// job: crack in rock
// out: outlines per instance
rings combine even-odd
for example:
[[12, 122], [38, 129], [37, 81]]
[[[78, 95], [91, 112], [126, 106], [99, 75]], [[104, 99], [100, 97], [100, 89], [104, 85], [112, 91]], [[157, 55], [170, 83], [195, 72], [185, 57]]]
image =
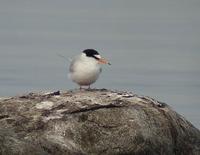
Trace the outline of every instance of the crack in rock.
[[84, 108], [79, 109], [71, 111], [66, 111], [61, 113], [64, 114], [72, 114], [85, 112], [98, 110], [101, 109], [114, 108], [127, 107], [124, 105], [119, 105], [113, 104], [109, 104], [107, 105], [95, 105]]

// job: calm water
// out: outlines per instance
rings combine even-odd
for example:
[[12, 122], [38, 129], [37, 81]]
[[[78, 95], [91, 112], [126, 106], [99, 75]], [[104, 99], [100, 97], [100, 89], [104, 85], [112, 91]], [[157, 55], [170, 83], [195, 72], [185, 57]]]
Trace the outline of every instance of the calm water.
[[101, 55], [109, 59], [112, 65], [103, 67], [103, 72], [100, 79], [92, 87], [133, 91], [138, 94], [151, 96], [159, 100], [167, 103], [186, 118], [193, 123], [196, 127], [200, 128], [200, 115], [199, 111], [200, 105], [200, 28], [200, 0], [174, 0], [176, 1], [144, 0], [137, 1], [126, 0], [122, 1], [118, 0], [103, 0], [99, 1], [79, 0], [73, 1], [60, 0], [56, 1], [50, 0], [24, 0], [12, 1], [0, 0], [0, 96], [8, 96], [26, 93], [33, 91], [64, 90], [76, 88], [77, 86], [67, 79], [68, 66], [68, 62], [58, 56], [58, 53], [70, 58], [79, 53], [86, 48], [94, 48], [98, 50]]

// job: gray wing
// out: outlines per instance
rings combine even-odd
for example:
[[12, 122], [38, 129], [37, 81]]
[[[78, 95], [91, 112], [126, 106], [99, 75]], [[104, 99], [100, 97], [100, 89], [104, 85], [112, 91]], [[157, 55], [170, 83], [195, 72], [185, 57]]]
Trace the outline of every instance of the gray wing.
[[72, 74], [74, 71], [74, 69], [75, 59], [73, 59], [70, 65], [69, 70]]
[[69, 69], [70, 73], [73, 73], [75, 70], [75, 63], [76, 65], [78, 58], [79, 60], [79, 56], [75, 57], [74, 59], [72, 59]]

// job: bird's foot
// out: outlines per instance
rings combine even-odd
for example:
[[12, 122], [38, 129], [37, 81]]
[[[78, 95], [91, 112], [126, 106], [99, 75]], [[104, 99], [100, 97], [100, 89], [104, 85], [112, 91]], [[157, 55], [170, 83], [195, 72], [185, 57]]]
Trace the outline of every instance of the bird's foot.
[[92, 90], [89, 84], [88, 88], [85, 89], [88, 91]]
[[85, 90], [89, 90], [87, 91], [92, 90], [90, 86], [90, 85], [87, 87], [80, 86], [79, 89], [80, 91]]

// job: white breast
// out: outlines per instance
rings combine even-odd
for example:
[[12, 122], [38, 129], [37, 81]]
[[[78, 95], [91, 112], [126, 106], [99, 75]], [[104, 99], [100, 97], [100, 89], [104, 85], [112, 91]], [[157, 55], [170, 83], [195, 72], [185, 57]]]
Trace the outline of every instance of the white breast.
[[100, 73], [101, 73], [101, 68], [97, 61], [93, 58], [89, 58], [81, 55], [73, 60], [70, 66], [70, 78], [76, 83], [80, 85], [86, 85], [84, 86], [90, 85], [95, 82], [98, 78]]

